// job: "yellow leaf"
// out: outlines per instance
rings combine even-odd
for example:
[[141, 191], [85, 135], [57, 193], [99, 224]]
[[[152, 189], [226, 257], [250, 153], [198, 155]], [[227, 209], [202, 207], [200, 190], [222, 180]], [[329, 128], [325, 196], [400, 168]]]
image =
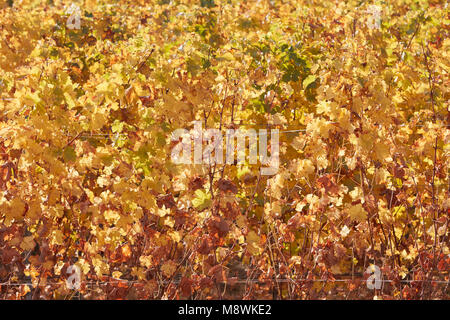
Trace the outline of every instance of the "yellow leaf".
[[171, 239], [176, 242], [180, 242], [181, 240], [181, 235], [179, 231], [169, 231], [168, 234]]
[[161, 268], [161, 270], [165, 276], [169, 278], [170, 277], [175, 273], [177, 267], [176, 263], [171, 260], [170, 260], [166, 262], [165, 262]]
[[257, 255], [261, 254], [263, 250], [262, 249], [260, 245], [260, 238], [256, 232], [252, 231], [250, 231], [247, 235], [246, 240], [248, 244], [247, 250], [253, 255]]
[[32, 250], [34, 248], [36, 243], [35, 242], [33, 238], [33, 236], [26, 236], [28, 237], [24, 237], [22, 242], [20, 246], [23, 250]]
[[367, 216], [367, 212], [366, 212], [361, 204], [356, 204], [358, 205], [352, 206], [349, 210], [348, 208], [348, 212], [352, 220], [355, 221], [361, 222], [365, 220], [366, 220]]
[[147, 268], [151, 267], [153, 265], [152, 261], [152, 257], [150, 256], [141, 256], [139, 259], [140, 263]]

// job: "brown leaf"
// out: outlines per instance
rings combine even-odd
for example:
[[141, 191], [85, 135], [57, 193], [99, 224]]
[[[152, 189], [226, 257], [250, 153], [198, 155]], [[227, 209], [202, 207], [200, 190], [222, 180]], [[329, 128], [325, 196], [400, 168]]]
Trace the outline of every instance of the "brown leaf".
[[180, 288], [183, 295], [183, 296], [188, 297], [192, 294], [192, 286], [193, 282], [191, 279], [184, 277], [182, 277], [180, 283]]
[[200, 245], [197, 250], [198, 252], [199, 253], [205, 255], [209, 254], [213, 247], [212, 246], [212, 242], [210, 238], [206, 235], [203, 235], [202, 239], [201, 240]]
[[212, 277], [216, 282], [222, 282], [226, 280], [226, 274], [225, 270], [222, 265], [217, 265], [213, 267], [208, 271], [208, 275]]
[[201, 177], [194, 177], [189, 181], [188, 186], [189, 190], [190, 190], [194, 191], [198, 189], [202, 189], [204, 184], [205, 184], [205, 179]]
[[157, 198], [157, 204], [159, 208], [162, 208], [164, 206], [167, 208], [172, 208], [176, 207], [176, 204], [172, 195], [170, 194], [166, 195], [160, 196]]
[[339, 187], [335, 184], [334, 179], [332, 174], [327, 174], [329, 175], [325, 175], [317, 179], [318, 186], [325, 189], [325, 191], [331, 194], [337, 194], [339, 191]]
[[221, 238], [226, 236], [229, 231], [229, 226], [225, 220], [221, 217], [216, 216], [209, 221], [208, 226], [212, 234], [217, 234]]
[[222, 178], [218, 182], [217, 180], [216, 186], [220, 191], [225, 192], [230, 192], [234, 194], [235, 194], [238, 192], [237, 188], [233, 182]]

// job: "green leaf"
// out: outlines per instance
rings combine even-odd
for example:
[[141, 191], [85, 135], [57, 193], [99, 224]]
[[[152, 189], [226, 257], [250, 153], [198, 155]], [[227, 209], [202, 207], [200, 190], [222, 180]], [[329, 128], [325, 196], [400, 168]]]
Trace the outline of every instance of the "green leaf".
[[123, 131], [124, 124], [125, 123], [118, 120], [115, 120], [112, 126], [111, 127], [112, 132], [115, 133], [119, 133]]
[[311, 84], [315, 82], [317, 78], [315, 75], [310, 75], [304, 79], [303, 82], [303, 87], [304, 89], [308, 88]]
[[203, 191], [199, 189], [195, 191], [196, 199], [195, 197], [192, 201], [192, 205], [193, 203], [194, 207], [201, 211], [205, 209], [210, 206], [211, 202], [211, 195], [206, 192]]
[[76, 153], [73, 147], [69, 146], [65, 148], [63, 153], [63, 157], [66, 162], [69, 161], [75, 161], [76, 159]]

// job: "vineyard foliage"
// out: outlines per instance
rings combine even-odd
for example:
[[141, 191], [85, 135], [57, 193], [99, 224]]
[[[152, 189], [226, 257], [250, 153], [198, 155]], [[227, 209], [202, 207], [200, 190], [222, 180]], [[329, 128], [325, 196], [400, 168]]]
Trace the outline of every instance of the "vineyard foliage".
[[[162, 0], [73, 1], [80, 9], [80, 28], [68, 28], [70, 1], [46, 0], [0, 1], [0, 296], [5, 299], [224, 299], [449, 299], [449, 164], [450, 140], [449, 83], [450, 53], [448, 2], [432, 0], [359, 1], [317, 0], [280, 1]], [[273, 176], [260, 175], [261, 164], [181, 165], [171, 161], [171, 151], [178, 142], [171, 140], [171, 133], [178, 128], [191, 129], [196, 119], [209, 129], [280, 129], [280, 167]], [[73, 264], [81, 269], [81, 286], [77, 291], [66, 287], [67, 269]], [[365, 281], [377, 265], [383, 281], [380, 289], [368, 290]], [[380, 7], [379, 20], [371, 8]]]

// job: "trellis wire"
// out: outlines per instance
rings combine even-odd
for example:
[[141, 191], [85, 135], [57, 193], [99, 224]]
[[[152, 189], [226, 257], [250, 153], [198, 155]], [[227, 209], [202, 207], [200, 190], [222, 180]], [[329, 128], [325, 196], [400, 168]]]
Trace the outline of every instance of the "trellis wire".
[[[378, 280], [346, 279], [333, 279], [335, 280], [327, 279], [278, 279], [256, 280], [231, 280], [227, 282], [232, 283], [262, 283], [273, 282], [288, 283], [311, 282], [326, 282], [330, 283], [339, 282], [353, 282], [357, 281], [364, 282], [373, 282], [371, 281], [386, 283], [410, 283], [419, 282], [423, 283], [426, 282], [431, 283], [450, 284], [450, 280], [446, 281], [442, 280], [386, 280], [382, 279]], [[137, 280], [129, 280], [117, 279], [114, 281], [81, 281], [80, 284], [95, 284], [99, 285], [106, 284], [117, 284], [120, 282], [124, 283], [139, 284], [139, 283], [146, 284], [142, 282]], [[58, 285], [65, 285], [65, 282], [49, 282], [41, 284], [31, 283], [33, 282], [15, 283], [9, 283], [5, 282], [0, 284], [0, 286], [19, 286], [24, 285], [35, 286]], [[167, 279], [162, 281], [156, 281], [163, 284], [171, 283], [179, 284], [181, 280], [168, 281]], [[220, 283], [228, 283], [224, 281], [220, 281]]]
[[[95, 136], [103, 136], [107, 137], [112, 136], [126, 136], [127, 134], [106, 133], [104, 134], [95, 134], [81, 135], [78, 137], [83, 138], [87, 138]], [[305, 132], [308, 130], [306, 129], [298, 129], [294, 130], [279, 130], [279, 133], [290, 133], [301, 132]], [[265, 126], [265, 124], [234, 124], [232, 125], [245, 126], [243, 125], [252, 126]], [[413, 125], [413, 127], [423, 127], [427, 125], [425, 125]], [[450, 125], [441, 125], [438, 127], [445, 127], [450, 128]], [[267, 135], [267, 133], [256, 133], [256, 135]], [[65, 136], [72, 137], [76, 137], [73, 135], [67, 135]], [[407, 126], [404, 124], [398, 126], [402, 127]], [[336, 124], [336, 122], [331, 122], [328, 124]], [[270, 125], [268, 126], [274, 126], [272, 125], [268, 124]]]
[[[89, 134], [85, 134], [75, 135], [65, 134], [65, 136], [70, 137], [88, 138], [93, 137], [107, 137], [112, 136], [116, 137], [123, 136], [128, 136], [124, 133], [91, 133]], [[233, 123], [231, 124], [226, 124], [229, 126], [254, 126], [267, 127], [276, 126], [279, 124], [272, 124], [266, 123], [268, 124], [261, 123], [257, 124], [257, 123], [251, 124], [253, 123]], [[294, 130], [279, 130], [279, 133], [285, 133], [306, 132], [308, 129], [296, 129]], [[450, 128], [450, 124], [438, 125], [439, 128], [443, 127]], [[411, 127], [424, 127], [427, 125], [420, 124], [416, 124]], [[326, 124], [338, 124], [338, 122], [329, 122]], [[267, 135], [267, 133], [257, 133], [257, 135]], [[401, 124], [398, 126], [403, 127], [407, 126], [407, 124]], [[291, 127], [295, 127], [295, 125], [286, 125]], [[243, 121], [241, 120], [234, 120], [237, 121]]]

